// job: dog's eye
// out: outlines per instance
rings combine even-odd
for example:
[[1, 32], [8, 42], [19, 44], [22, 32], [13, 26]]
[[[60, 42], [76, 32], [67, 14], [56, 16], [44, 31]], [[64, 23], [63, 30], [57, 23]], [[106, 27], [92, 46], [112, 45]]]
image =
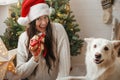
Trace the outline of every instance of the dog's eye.
[[96, 45], [92, 46], [95, 48], [98, 46]]
[[104, 50], [107, 51], [110, 49], [108, 47], [104, 47]]

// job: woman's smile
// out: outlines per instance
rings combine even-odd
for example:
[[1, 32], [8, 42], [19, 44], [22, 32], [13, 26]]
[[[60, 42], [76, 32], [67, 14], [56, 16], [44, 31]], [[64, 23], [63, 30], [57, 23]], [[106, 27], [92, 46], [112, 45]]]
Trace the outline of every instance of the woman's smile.
[[39, 26], [37, 30], [41, 32], [45, 32], [46, 31], [46, 27], [44, 26], [45, 27], [41, 26], [43, 27]]
[[37, 19], [36, 20], [36, 29], [41, 32], [45, 32], [46, 30], [47, 24], [48, 26], [48, 20], [49, 22], [48, 16], [44, 15], [45, 16], [42, 16]]

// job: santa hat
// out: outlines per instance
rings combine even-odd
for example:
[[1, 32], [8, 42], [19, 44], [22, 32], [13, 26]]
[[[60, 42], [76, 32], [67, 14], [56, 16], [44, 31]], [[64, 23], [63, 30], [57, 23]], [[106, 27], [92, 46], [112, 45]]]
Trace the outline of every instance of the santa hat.
[[22, 4], [21, 15], [20, 19], [19, 17], [17, 21], [20, 25], [24, 25], [25, 26], [32, 21], [40, 17], [41, 16], [45, 15], [49, 15], [50, 14], [49, 10], [49, 6], [46, 4], [44, 0], [24, 0]]

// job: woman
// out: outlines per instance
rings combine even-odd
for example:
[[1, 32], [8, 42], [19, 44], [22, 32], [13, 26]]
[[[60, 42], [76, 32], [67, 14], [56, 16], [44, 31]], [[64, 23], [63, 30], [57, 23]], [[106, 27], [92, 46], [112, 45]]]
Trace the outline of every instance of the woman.
[[[49, 8], [47, 4], [46, 4], [44, 0], [24, 0], [22, 4], [22, 9], [21, 16], [18, 20], [18, 23], [22, 25], [26, 25], [28, 26], [25, 32], [22, 33], [19, 38], [18, 45], [17, 64], [16, 70], [21, 79], [25, 79], [26, 78], [29, 80], [61, 80], [61, 78], [68, 76], [69, 76], [70, 64], [70, 51], [68, 37], [62, 25], [58, 23], [51, 23], [49, 17]], [[44, 50], [37, 48], [34, 50], [30, 49], [34, 46], [31, 46], [33, 42], [34, 45], [34, 40], [33, 36], [40, 34], [40, 38], [43, 33], [45, 35], [41, 37], [45, 40], [41, 43], [39, 43], [39, 45], [43, 45], [42, 48]], [[37, 52], [37, 56], [36, 54]]]

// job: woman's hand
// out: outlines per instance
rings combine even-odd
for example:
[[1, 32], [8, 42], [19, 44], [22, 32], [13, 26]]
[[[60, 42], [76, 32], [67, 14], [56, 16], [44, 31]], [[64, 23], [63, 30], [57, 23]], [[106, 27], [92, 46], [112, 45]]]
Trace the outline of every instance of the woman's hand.
[[40, 45], [36, 50], [32, 51], [31, 52], [34, 57], [34, 59], [37, 63], [39, 59], [39, 55], [41, 55], [44, 49], [44, 44], [42, 42]]
[[37, 62], [39, 61], [39, 56], [41, 52], [40, 49], [37, 48], [37, 49], [33, 51], [31, 50], [30, 50], [34, 58], [34, 61]]

